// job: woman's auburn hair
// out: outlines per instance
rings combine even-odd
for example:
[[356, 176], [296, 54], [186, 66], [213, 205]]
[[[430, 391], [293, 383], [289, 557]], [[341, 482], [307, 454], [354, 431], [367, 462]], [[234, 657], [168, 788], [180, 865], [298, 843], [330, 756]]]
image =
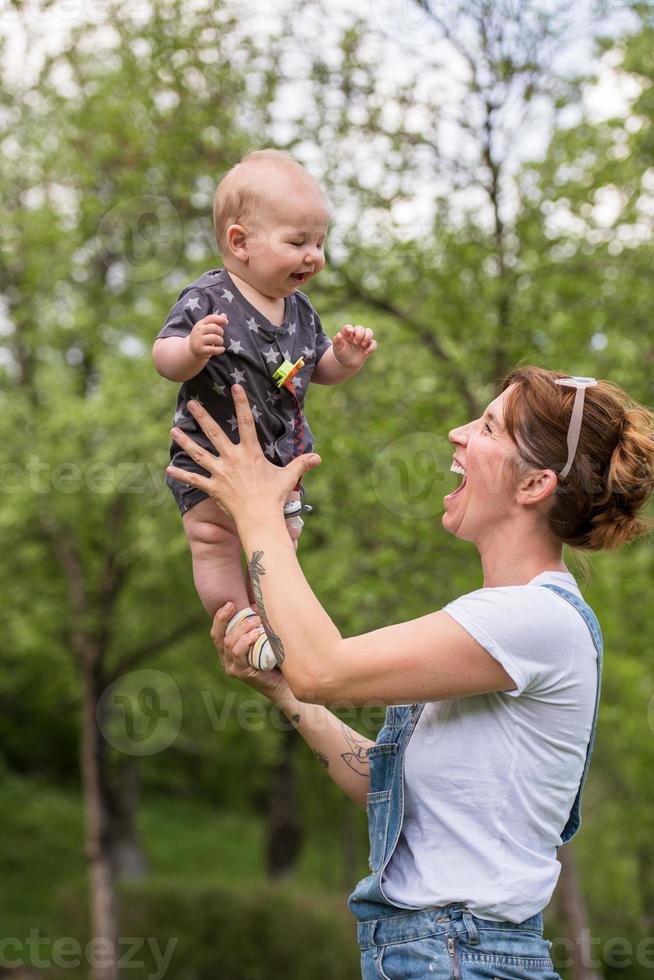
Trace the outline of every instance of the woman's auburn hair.
[[[654, 489], [654, 414], [630, 398], [623, 389], [607, 381], [600, 381], [586, 390], [579, 442], [569, 475], [559, 481], [548, 516], [549, 528], [563, 543], [575, 548], [597, 550], [616, 548], [651, 529], [652, 523], [640, 515]], [[512, 371], [501, 384], [502, 392], [510, 387], [504, 405], [504, 423], [520, 454], [523, 464], [560, 473], [567, 461], [567, 436], [576, 390], [555, 382], [569, 375], [533, 366], [523, 366]]]

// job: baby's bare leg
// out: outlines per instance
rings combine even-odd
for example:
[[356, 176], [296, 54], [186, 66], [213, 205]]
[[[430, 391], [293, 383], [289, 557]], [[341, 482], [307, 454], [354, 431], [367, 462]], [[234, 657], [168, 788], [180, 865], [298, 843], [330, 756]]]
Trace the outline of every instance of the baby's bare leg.
[[194, 580], [198, 594], [207, 613], [213, 618], [217, 610], [228, 601], [234, 602], [237, 611], [250, 605], [240, 559], [241, 547], [235, 524], [211, 499], [201, 501], [184, 514], [183, 519], [185, 531], [191, 548]]

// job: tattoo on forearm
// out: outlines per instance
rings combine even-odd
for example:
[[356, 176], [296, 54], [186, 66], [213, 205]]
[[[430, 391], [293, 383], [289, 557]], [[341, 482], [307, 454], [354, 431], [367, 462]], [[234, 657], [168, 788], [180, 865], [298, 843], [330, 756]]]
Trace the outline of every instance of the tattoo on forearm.
[[297, 724], [300, 720], [300, 715], [298, 714], [294, 714], [291, 719], [293, 723]]
[[329, 761], [327, 757], [323, 753], [318, 750], [314, 749], [314, 754], [318, 760], [325, 769], [329, 768]]
[[356, 773], [365, 777], [369, 777], [369, 762], [367, 754], [368, 750], [365, 741], [362, 737], [358, 738], [345, 724], [341, 723], [343, 728], [343, 733], [346, 741], [352, 751], [342, 754], [341, 757], [346, 764]]
[[273, 632], [265, 610], [260, 580], [265, 574], [265, 570], [261, 561], [263, 557], [263, 551], [254, 551], [248, 565], [248, 569], [259, 615], [279, 667], [283, 664], [285, 655], [281, 638]]

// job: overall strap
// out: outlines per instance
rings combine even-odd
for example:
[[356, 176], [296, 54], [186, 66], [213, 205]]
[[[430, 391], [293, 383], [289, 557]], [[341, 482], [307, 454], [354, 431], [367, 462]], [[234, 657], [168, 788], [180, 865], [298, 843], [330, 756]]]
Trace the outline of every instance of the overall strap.
[[584, 767], [575, 801], [561, 836], [562, 843], [567, 843], [577, 832], [581, 823], [581, 803], [583, 791], [591, 760], [595, 739], [601, 689], [603, 650], [603, 640], [599, 623], [593, 611], [587, 603], [577, 595], [557, 585], [542, 583], [542, 587], [546, 588], [562, 597], [580, 613], [587, 625], [597, 652], [597, 689], [590, 736]]

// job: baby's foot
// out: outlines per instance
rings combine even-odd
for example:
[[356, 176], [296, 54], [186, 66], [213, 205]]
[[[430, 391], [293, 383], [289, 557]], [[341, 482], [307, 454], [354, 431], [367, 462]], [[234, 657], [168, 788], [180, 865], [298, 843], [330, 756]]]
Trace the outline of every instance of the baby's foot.
[[[277, 665], [275, 656], [270, 643], [263, 628], [260, 626], [260, 630], [248, 652], [248, 661], [255, 669], [262, 670], [271, 670]], [[258, 614], [250, 607], [246, 607], [234, 615], [228, 623], [225, 631], [225, 635], [229, 634], [230, 629], [243, 619], [252, 617]]]

